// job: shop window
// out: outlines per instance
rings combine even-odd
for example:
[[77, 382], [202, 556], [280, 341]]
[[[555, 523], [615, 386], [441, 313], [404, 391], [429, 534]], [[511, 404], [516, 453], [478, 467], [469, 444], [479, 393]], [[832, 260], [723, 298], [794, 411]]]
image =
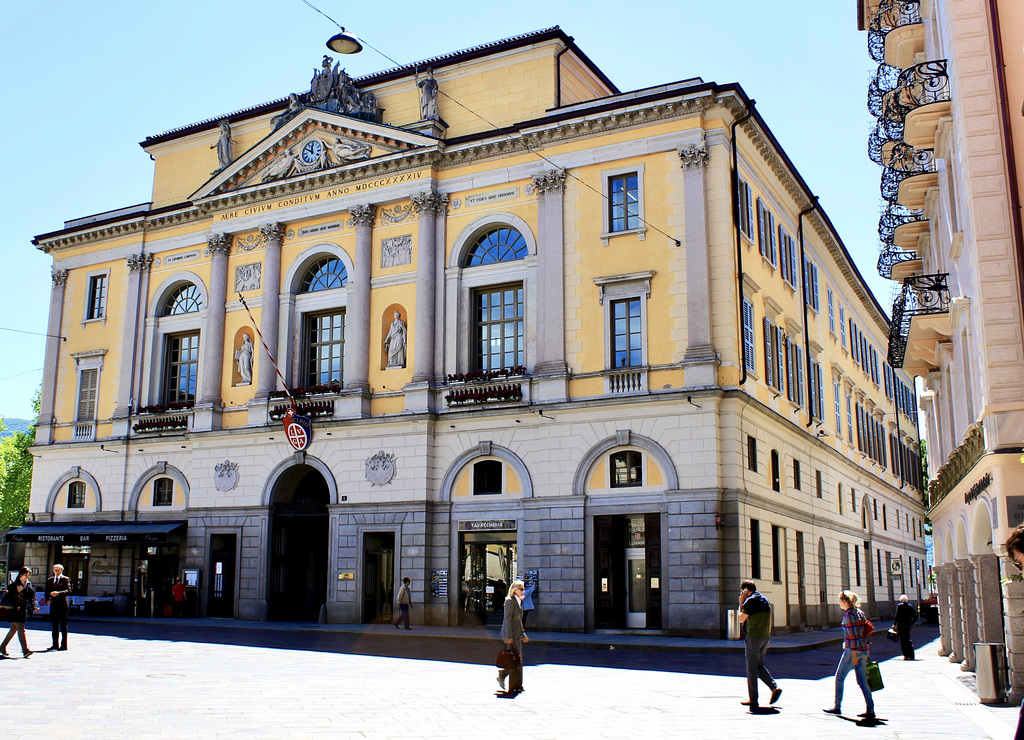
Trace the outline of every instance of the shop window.
[[306, 384], [310, 386], [334, 383], [339, 384], [343, 382], [345, 311], [333, 311], [329, 313], [306, 315]]
[[516, 230], [507, 226], [502, 226], [486, 232], [478, 238], [468, 252], [464, 266], [469, 267], [516, 260], [525, 258], [528, 253], [528, 248], [524, 237]]
[[524, 293], [522, 283], [499, 287], [489, 287], [475, 291], [473, 297], [474, 370], [497, 370], [525, 366]]
[[107, 294], [107, 285], [108, 277], [106, 274], [89, 276], [89, 279], [86, 312], [85, 320], [96, 320], [105, 318], [105, 310]]
[[168, 478], [159, 478], [154, 481], [153, 492], [153, 506], [171, 506], [173, 503], [173, 480]]
[[326, 257], [315, 262], [307, 271], [300, 285], [300, 293], [310, 293], [344, 287], [348, 281], [347, 269], [340, 259], [333, 257]]
[[503, 483], [502, 479], [503, 469], [502, 461], [494, 460], [483, 460], [473, 464], [473, 495], [486, 495], [501, 494], [503, 490]]
[[781, 479], [779, 453], [773, 449], [770, 454], [770, 467], [772, 486], [773, 491], [777, 492], [781, 490]]
[[85, 484], [79, 481], [70, 482], [68, 489], [67, 504], [67, 508], [85, 508], [86, 493]]
[[610, 456], [611, 470], [611, 487], [615, 488], [622, 487], [631, 487], [643, 485], [643, 469], [642, 454], [638, 451], [626, 450], [614, 453]]

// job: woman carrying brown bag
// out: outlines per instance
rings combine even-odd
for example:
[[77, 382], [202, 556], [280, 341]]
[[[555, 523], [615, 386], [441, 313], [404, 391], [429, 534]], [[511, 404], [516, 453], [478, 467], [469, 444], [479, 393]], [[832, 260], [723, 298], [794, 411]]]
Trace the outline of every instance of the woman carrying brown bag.
[[506, 646], [510, 646], [520, 657], [520, 665], [516, 668], [499, 668], [497, 680], [502, 690], [506, 690], [506, 677], [509, 681], [507, 695], [515, 696], [523, 691], [522, 644], [530, 641], [523, 628], [523, 614], [522, 601], [525, 588], [523, 581], [516, 580], [510, 586], [504, 602], [504, 616], [500, 636]]

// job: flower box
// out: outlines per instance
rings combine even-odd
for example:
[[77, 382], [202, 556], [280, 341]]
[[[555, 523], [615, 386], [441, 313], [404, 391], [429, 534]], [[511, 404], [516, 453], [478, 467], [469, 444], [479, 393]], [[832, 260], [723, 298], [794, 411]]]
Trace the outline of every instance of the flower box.
[[[291, 396], [295, 399], [302, 399], [310, 396], [323, 395], [332, 395], [340, 393], [343, 389], [339, 382], [333, 382], [326, 384], [319, 384], [307, 387], [300, 387], [291, 389]], [[288, 393], [283, 390], [275, 390], [268, 395], [272, 399], [288, 398]]]
[[[297, 412], [301, 415], [308, 416], [312, 418], [323, 417], [331, 417], [334, 413], [334, 401], [311, 401], [296, 404]], [[291, 407], [290, 404], [283, 404], [272, 407], [269, 415], [271, 419], [278, 420], [282, 419]]]
[[138, 433], [149, 433], [167, 431], [185, 431], [188, 427], [188, 416], [165, 416], [157, 418], [138, 420], [132, 427], [133, 432]]
[[526, 368], [522, 366], [516, 366], [511, 368], [504, 368], [492, 370], [479, 370], [462, 373], [448, 374], [446, 378], [446, 385], [459, 385], [486, 382], [491, 382], [497, 379], [502, 379], [525, 376]]
[[518, 384], [511, 384], [482, 387], [473, 387], [472, 389], [452, 391], [445, 395], [445, 402], [449, 407], [491, 403], [514, 402], [522, 401], [522, 387]]
[[170, 412], [181, 412], [191, 410], [195, 404], [191, 402], [176, 402], [174, 403], [153, 405], [137, 408], [137, 415], [151, 415], [164, 414]]

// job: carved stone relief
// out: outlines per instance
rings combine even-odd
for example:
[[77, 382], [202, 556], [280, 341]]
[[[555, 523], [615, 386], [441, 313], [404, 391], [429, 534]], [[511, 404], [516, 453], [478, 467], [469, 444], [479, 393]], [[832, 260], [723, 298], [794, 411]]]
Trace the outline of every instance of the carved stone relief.
[[236, 266], [235, 275], [235, 291], [239, 292], [259, 290], [261, 286], [261, 281], [262, 263], [257, 262], [249, 264]]
[[215, 486], [218, 491], [226, 492], [232, 490], [237, 487], [239, 481], [238, 464], [226, 460], [222, 463], [215, 464]]
[[375, 486], [383, 486], [391, 483], [396, 474], [396, 455], [383, 452], [383, 449], [365, 461], [365, 478]]
[[403, 235], [382, 240], [381, 259], [381, 268], [387, 268], [411, 264], [411, 249], [412, 239], [411, 235]]

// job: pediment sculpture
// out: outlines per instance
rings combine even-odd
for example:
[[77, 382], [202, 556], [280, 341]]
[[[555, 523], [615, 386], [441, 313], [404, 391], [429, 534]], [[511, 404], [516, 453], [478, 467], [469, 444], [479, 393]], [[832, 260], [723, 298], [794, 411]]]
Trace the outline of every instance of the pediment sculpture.
[[333, 143], [319, 135], [307, 136], [294, 146], [289, 146], [276, 156], [263, 172], [261, 182], [268, 182], [330, 168], [369, 158], [373, 152], [370, 144], [353, 139], [334, 136], [328, 137], [334, 139]]

